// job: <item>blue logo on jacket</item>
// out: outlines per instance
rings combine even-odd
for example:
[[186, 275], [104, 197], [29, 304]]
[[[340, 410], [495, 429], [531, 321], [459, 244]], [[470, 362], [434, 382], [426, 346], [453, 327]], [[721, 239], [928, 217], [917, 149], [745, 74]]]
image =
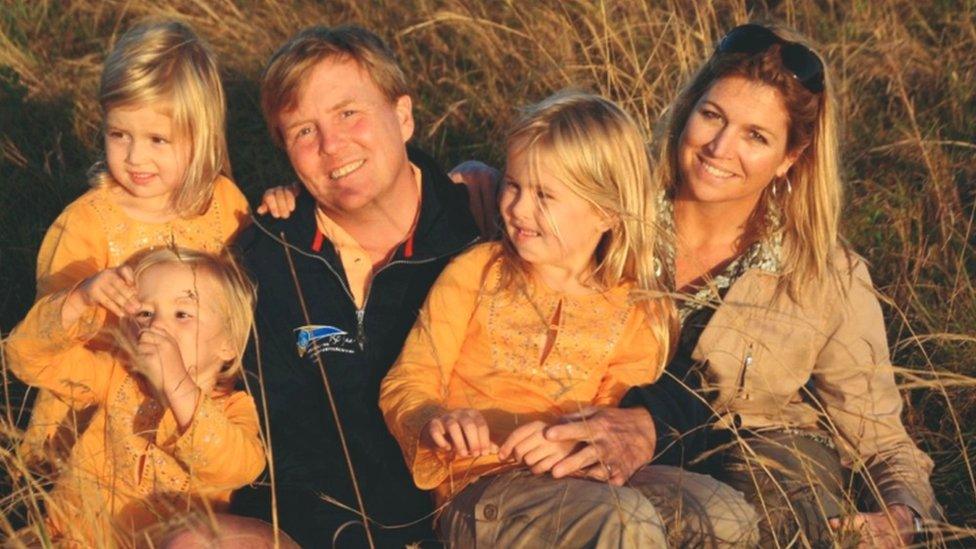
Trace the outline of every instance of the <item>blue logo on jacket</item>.
[[314, 355], [322, 352], [326, 350], [342, 350], [344, 341], [347, 332], [333, 326], [319, 325], [307, 325], [295, 329], [298, 355], [302, 357], [311, 352]]

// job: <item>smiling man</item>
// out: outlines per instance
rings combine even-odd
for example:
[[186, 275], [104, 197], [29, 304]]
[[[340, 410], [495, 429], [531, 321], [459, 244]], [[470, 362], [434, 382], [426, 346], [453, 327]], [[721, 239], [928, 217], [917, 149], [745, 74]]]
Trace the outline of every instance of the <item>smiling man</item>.
[[[269, 484], [273, 476], [280, 527], [303, 546], [361, 546], [367, 543], [354, 486], [356, 480], [374, 544], [383, 548], [431, 538], [431, 498], [414, 487], [394, 439], [388, 434], [377, 404], [380, 381], [396, 358], [429, 289], [447, 262], [479, 238], [464, 185], [454, 185], [432, 159], [406, 145], [415, 128], [406, 80], [389, 49], [373, 34], [357, 27], [313, 27], [300, 32], [273, 55], [262, 79], [262, 108], [273, 138], [284, 148], [302, 184], [294, 212], [287, 220], [263, 216], [238, 240], [246, 267], [259, 287], [257, 319], [258, 344], [248, 365], [248, 381], [259, 400], [258, 381], [264, 389], [274, 470], [264, 475]], [[235, 494], [234, 512], [271, 521], [272, 497], [269, 487], [253, 487]]]

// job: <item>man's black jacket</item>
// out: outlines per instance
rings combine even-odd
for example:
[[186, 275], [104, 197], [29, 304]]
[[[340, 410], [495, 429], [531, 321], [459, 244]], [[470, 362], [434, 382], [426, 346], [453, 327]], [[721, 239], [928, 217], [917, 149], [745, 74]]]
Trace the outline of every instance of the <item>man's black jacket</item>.
[[[321, 358], [351, 455], [376, 544], [385, 547], [430, 538], [431, 497], [414, 486], [397, 443], [388, 432], [378, 407], [379, 384], [397, 357], [427, 293], [448, 261], [477, 241], [478, 231], [470, 212], [466, 187], [452, 183], [431, 157], [410, 148], [408, 157], [422, 172], [421, 207], [411, 246], [400, 245], [390, 262], [376, 272], [362, 311], [355, 307], [338, 254], [327, 240], [316, 243], [315, 200], [303, 189], [291, 218], [283, 220], [261, 217], [237, 239], [244, 266], [258, 286], [257, 342], [252, 342], [246, 365], [247, 381], [261, 410], [261, 387], [266, 397], [280, 526], [305, 547], [332, 546], [333, 534], [346, 522], [358, 520], [358, 514], [341, 508], [358, 509], [318, 362]], [[247, 488], [235, 494], [232, 511], [270, 520], [270, 493], [267, 489]], [[337, 547], [364, 545], [366, 541], [361, 526], [351, 525], [342, 530]], [[386, 529], [379, 525], [393, 526], [417, 522], [412, 528]], [[295, 266], [293, 278], [288, 255]], [[262, 480], [271, 482], [268, 470]], [[325, 502], [320, 495], [339, 502]]]

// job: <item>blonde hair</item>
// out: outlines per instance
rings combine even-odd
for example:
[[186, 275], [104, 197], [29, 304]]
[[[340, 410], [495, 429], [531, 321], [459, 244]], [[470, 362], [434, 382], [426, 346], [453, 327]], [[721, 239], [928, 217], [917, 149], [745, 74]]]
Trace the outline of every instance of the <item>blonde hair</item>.
[[353, 60], [367, 73], [386, 98], [392, 103], [402, 96], [409, 95], [407, 80], [392, 51], [376, 34], [356, 26], [344, 25], [335, 27], [316, 26], [302, 30], [273, 54], [262, 76], [261, 91], [261, 107], [270, 133], [277, 144], [282, 146], [282, 137], [277, 126], [279, 115], [283, 112], [295, 108], [300, 93], [311, 72], [320, 62], [330, 59]]
[[[219, 384], [229, 384], [242, 368], [242, 359], [253, 325], [256, 294], [254, 285], [238, 266], [228, 251], [218, 256], [207, 252], [177, 247], [169, 247], [151, 251], [135, 259], [133, 266], [134, 275], [136, 279], [149, 268], [163, 264], [176, 263], [190, 267], [197, 281], [200, 273], [207, 273], [221, 291], [214, 296], [206, 295], [217, 302], [216, 309], [221, 316], [227, 332], [236, 352], [235, 358], [220, 371], [217, 378]], [[198, 300], [203, 295], [197, 291]]]
[[[602, 237], [595, 252], [596, 266], [591, 276], [591, 281], [607, 290], [627, 281], [634, 284], [633, 296], [645, 310], [650, 325], [661, 350], [662, 366], [669, 356], [675, 324], [673, 307], [665, 292], [665, 286], [659, 278], [660, 273], [658, 227], [655, 200], [660, 190], [652, 178], [644, 137], [635, 121], [613, 102], [600, 96], [565, 90], [524, 109], [508, 134], [507, 141], [510, 152], [513, 148], [528, 156], [529, 166], [537, 166], [543, 157], [558, 170], [559, 181], [614, 222]], [[503, 241], [503, 265], [509, 273], [503, 280], [511, 283], [510, 266], [522, 265], [521, 261], [506, 232]]]
[[[172, 195], [171, 206], [178, 215], [185, 218], [203, 214], [211, 202], [215, 179], [220, 175], [232, 176], [225, 134], [226, 109], [224, 93], [214, 55], [206, 44], [185, 24], [176, 21], [147, 22], [131, 28], [119, 40], [105, 61], [99, 93], [99, 102], [104, 115], [111, 109], [149, 105], [159, 102], [169, 102], [177, 137], [190, 140], [190, 159], [179, 188]], [[99, 162], [91, 169], [90, 180], [94, 187], [115, 183], [104, 162]]]
[[787, 174], [792, 191], [773, 193], [774, 183], [767, 186], [754, 219], [770, 218], [766, 213], [774, 210], [780, 218], [780, 227], [762, 226], [760, 237], [781, 229], [783, 234], [782, 282], [791, 297], [797, 298], [801, 287], [808, 282], [829, 279], [834, 270], [831, 258], [834, 249], [840, 244], [839, 220], [843, 194], [839, 162], [835, 96], [827, 65], [806, 38], [788, 29], [773, 25], [765, 26], [784, 41], [803, 45], [820, 58], [824, 68], [824, 90], [818, 94], [806, 89], [782, 63], [779, 43], [755, 54], [715, 52], [680, 92], [673, 104], [666, 125], [666, 134], [657, 166], [658, 176], [671, 196], [680, 181], [678, 162], [680, 139], [688, 119], [699, 101], [717, 80], [738, 75], [778, 90], [789, 117], [787, 152], [801, 152]]

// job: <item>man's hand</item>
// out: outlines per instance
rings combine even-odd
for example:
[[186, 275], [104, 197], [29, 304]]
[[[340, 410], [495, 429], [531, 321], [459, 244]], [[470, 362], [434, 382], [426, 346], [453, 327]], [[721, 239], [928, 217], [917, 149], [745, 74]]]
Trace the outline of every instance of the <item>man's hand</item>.
[[888, 505], [888, 512], [863, 512], [844, 519], [836, 518], [830, 519], [830, 526], [835, 531], [855, 531], [860, 533], [859, 548], [892, 548], [905, 547], [912, 543], [915, 534], [914, 521], [914, 513], [909, 507], [900, 504]]
[[549, 424], [541, 421], [534, 421], [518, 427], [508, 436], [499, 449], [498, 453], [501, 460], [506, 461], [510, 459], [528, 466], [533, 474], [540, 475], [550, 471], [555, 464], [570, 454], [578, 443], [575, 441], [555, 442], [547, 440], [544, 433]]
[[291, 185], [279, 186], [266, 190], [262, 197], [261, 204], [256, 208], [256, 213], [261, 215], [269, 213], [275, 218], [281, 219], [290, 217], [296, 206], [296, 197], [299, 193], [298, 182]]
[[606, 481], [620, 487], [640, 468], [652, 459], [656, 444], [656, 432], [649, 412], [643, 408], [592, 408], [563, 417], [564, 423], [549, 427], [545, 433], [546, 439], [555, 442], [584, 442], [588, 444], [562, 460], [552, 467], [552, 477], [557, 478], [581, 474], [593, 479]]
[[421, 432], [421, 444], [429, 448], [447, 451], [454, 451], [457, 456], [464, 457], [478, 457], [499, 452], [497, 446], [490, 441], [488, 425], [480, 411], [475, 409], [463, 408], [448, 412], [432, 419], [428, 422]]

